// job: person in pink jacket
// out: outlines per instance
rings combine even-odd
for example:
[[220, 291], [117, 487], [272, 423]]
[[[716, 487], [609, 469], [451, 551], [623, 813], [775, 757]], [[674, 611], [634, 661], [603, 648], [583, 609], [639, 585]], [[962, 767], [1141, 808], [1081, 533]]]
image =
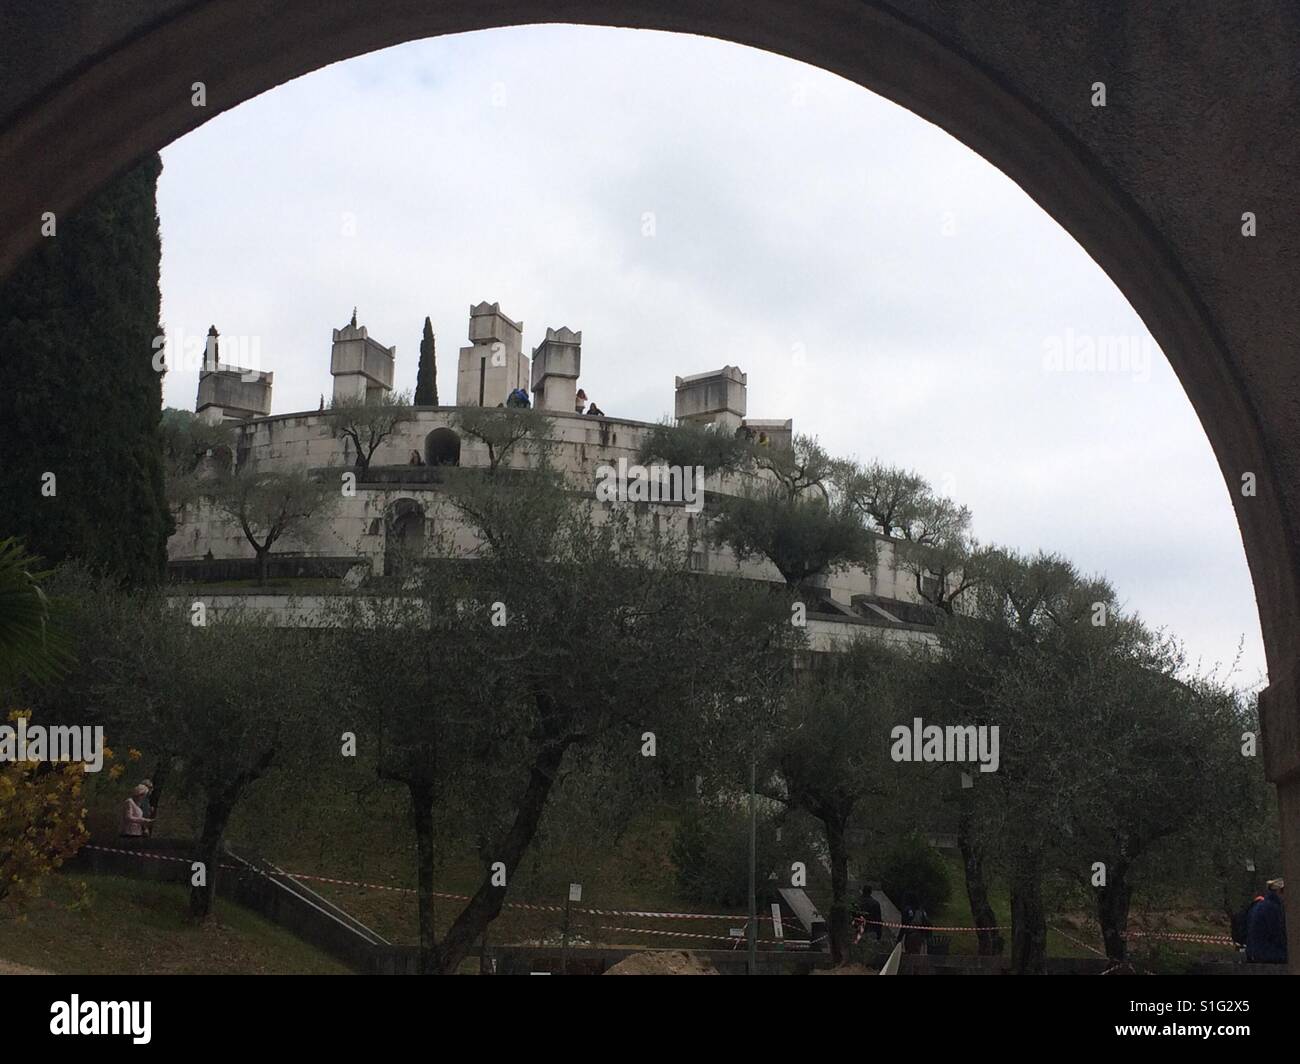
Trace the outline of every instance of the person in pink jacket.
[[138, 838], [144, 835], [146, 825], [152, 824], [152, 819], [146, 818], [135, 799], [147, 793], [147, 788], [143, 785], [138, 785], [132, 790], [132, 795], [125, 800], [120, 827], [121, 836], [127, 838]]

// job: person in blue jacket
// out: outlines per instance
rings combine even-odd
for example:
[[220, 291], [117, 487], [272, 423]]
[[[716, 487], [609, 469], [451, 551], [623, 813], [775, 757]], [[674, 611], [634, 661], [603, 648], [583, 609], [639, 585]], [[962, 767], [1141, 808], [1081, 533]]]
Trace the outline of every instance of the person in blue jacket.
[[1253, 905], [1247, 917], [1246, 960], [1252, 963], [1276, 963], [1285, 964], [1287, 960], [1287, 944], [1284, 903], [1284, 881], [1280, 878], [1268, 881], [1265, 896]]

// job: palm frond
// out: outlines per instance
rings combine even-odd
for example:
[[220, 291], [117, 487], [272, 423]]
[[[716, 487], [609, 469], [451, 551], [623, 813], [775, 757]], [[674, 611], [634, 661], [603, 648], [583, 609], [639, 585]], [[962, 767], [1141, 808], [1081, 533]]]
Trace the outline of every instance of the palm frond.
[[39, 569], [40, 559], [28, 553], [18, 538], [0, 539], [0, 683], [10, 683], [23, 678], [46, 683], [62, 674], [70, 658], [65, 639], [50, 627], [51, 603], [40, 583], [49, 573]]

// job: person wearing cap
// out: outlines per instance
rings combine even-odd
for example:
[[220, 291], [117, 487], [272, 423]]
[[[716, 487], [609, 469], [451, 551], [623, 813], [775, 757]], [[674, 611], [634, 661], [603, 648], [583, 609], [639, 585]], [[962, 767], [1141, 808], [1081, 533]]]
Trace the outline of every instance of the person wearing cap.
[[1284, 881], [1280, 878], [1268, 880], [1266, 894], [1252, 906], [1247, 918], [1246, 958], [1249, 963], [1272, 963], [1285, 964], [1287, 960], [1287, 945], [1284, 902]]
[[132, 790], [131, 795], [125, 801], [122, 813], [120, 829], [120, 835], [124, 838], [140, 839], [146, 832], [146, 827], [153, 822], [145, 817], [139, 804], [140, 799], [148, 794], [148, 788], [143, 784], [139, 784]]

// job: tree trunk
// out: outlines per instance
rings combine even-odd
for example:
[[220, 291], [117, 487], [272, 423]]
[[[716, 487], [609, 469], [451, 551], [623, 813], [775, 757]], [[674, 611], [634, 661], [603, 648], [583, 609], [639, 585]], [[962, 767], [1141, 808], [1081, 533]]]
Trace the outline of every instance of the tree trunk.
[[434, 796], [432, 786], [407, 781], [417, 841], [417, 891], [419, 966], [420, 974], [438, 974], [438, 959], [433, 892], [434, 886], [433, 879], [435, 862], [433, 812]]
[[209, 793], [206, 803], [203, 824], [197, 848], [196, 860], [204, 863], [205, 877], [204, 886], [191, 886], [190, 911], [192, 917], [200, 921], [206, 919], [214, 905], [223, 839], [230, 817], [245, 789], [264, 774], [273, 762], [276, 754], [276, 748], [272, 746], [263, 750], [251, 766], [228, 780], [221, 790]]
[[[528, 786], [520, 802], [513, 823], [493, 860], [504, 863], [508, 877], [513, 874], [534, 836], [540, 823], [549, 793], [569, 743], [565, 740], [544, 745], [531, 767]], [[492, 886], [490, 873], [455, 920], [437, 951], [437, 970], [442, 974], [453, 974], [503, 906], [506, 888]]]
[[1011, 966], [1013, 974], [1043, 974], [1045, 970], [1047, 928], [1042, 898], [1041, 859], [1037, 853], [1018, 857], [1013, 872], [1011, 891], [1012, 929], [1012, 947]]
[[259, 587], [265, 586], [267, 578], [269, 553], [269, 549], [265, 548], [258, 548], [256, 552], [257, 568], [257, 581]]
[[196, 920], [203, 921], [210, 915], [215, 900], [220, 859], [224, 833], [235, 804], [235, 799], [226, 791], [210, 799], [206, 804], [202, 829], [194, 859], [204, 865], [205, 880], [202, 886], [191, 886], [190, 903], [190, 914]]
[[967, 800], [963, 799], [963, 807], [959, 815], [957, 835], [958, 843], [963, 860], [967, 896], [977, 936], [977, 954], [984, 956], [1000, 955], [1004, 948], [1004, 941], [1000, 932], [996, 930], [997, 919], [990, 903], [983, 861], [983, 852], [974, 835], [974, 815]]
[[830, 911], [829, 930], [832, 962], [836, 965], [844, 963], [848, 956], [851, 934], [851, 928], [848, 893], [848, 858], [845, 838], [847, 818], [834, 811], [823, 810], [820, 817], [826, 831], [830, 862], [832, 899]]
[[1097, 910], [1107, 957], [1114, 960], [1126, 960], [1126, 933], [1131, 897], [1131, 886], [1127, 880], [1127, 862], [1119, 862], [1107, 869], [1107, 885], [1097, 889]]

